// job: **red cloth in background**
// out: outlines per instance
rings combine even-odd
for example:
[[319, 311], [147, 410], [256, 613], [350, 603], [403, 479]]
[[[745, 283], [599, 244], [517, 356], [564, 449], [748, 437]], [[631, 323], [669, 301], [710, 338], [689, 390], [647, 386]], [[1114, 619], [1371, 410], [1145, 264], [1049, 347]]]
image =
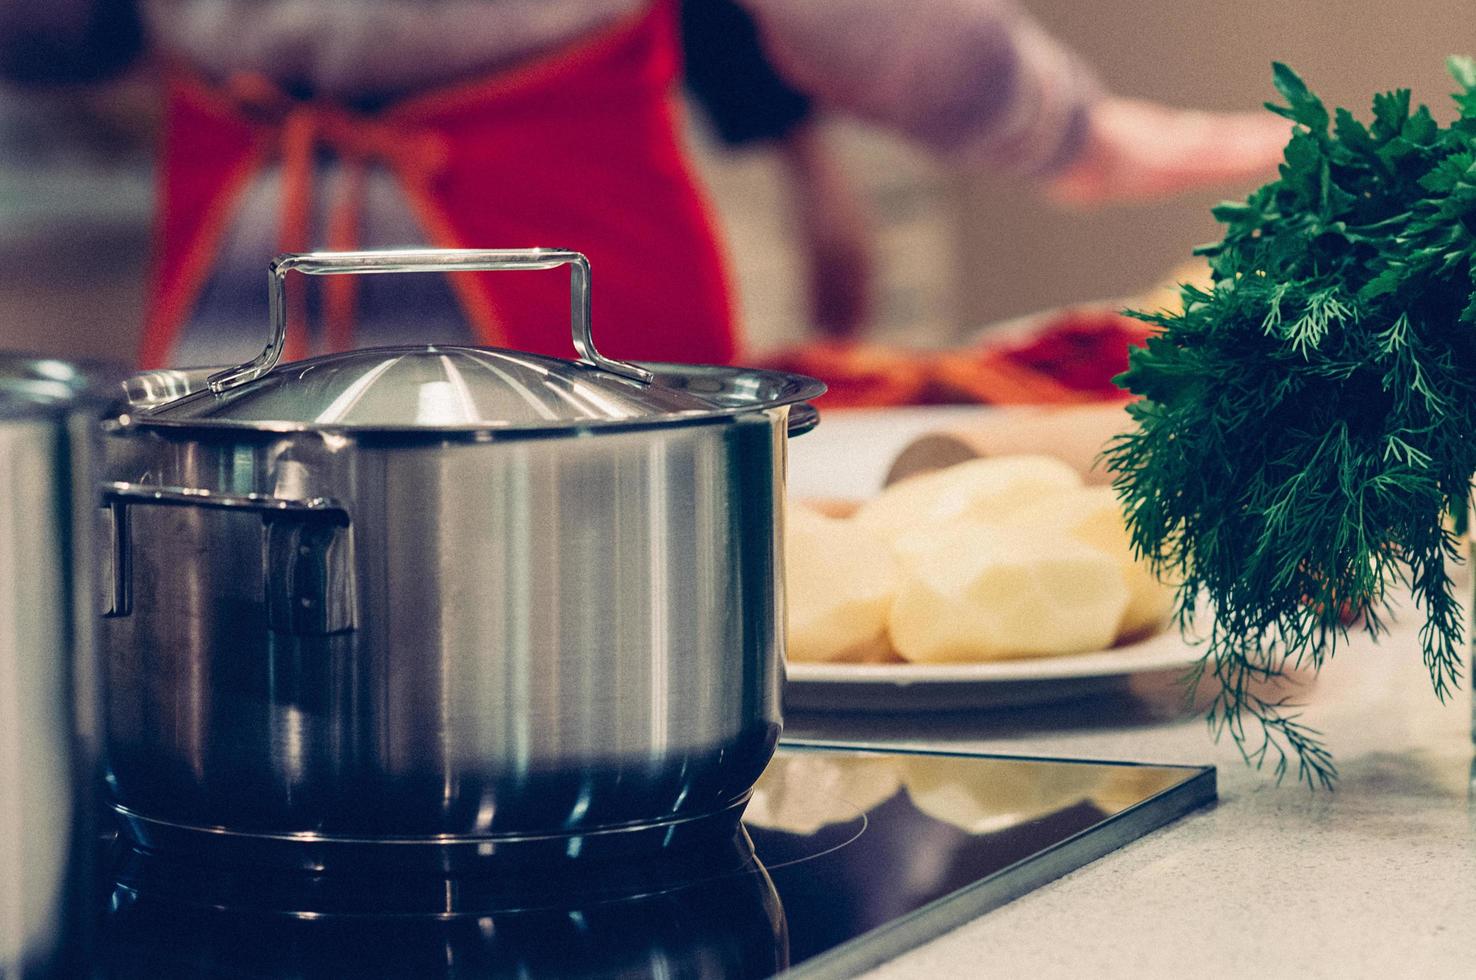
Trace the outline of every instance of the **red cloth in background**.
[[823, 408], [956, 404], [1064, 404], [1128, 400], [1128, 394], [1115, 386], [1111, 379], [1126, 369], [1129, 347], [1142, 344], [1153, 329], [1148, 325], [1113, 311], [1079, 309], [1066, 311], [1045, 321], [1026, 341], [1004, 344], [984, 343], [969, 349], [933, 352], [860, 344], [819, 344], [787, 350], [767, 358], [764, 366], [810, 375], [827, 383], [831, 390], [817, 402]]

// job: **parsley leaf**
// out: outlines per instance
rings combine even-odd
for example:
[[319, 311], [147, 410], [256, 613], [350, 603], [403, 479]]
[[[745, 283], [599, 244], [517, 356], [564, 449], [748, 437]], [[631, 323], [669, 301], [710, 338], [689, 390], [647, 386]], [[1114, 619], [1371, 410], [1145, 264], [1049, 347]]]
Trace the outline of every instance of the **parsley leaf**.
[[1300, 722], [1293, 706], [1271, 692], [1288, 666], [1320, 667], [1349, 635], [1350, 612], [1370, 636], [1384, 633], [1393, 588], [1410, 589], [1423, 616], [1422, 656], [1436, 694], [1444, 699], [1461, 681], [1466, 637], [1449, 568], [1463, 559], [1463, 540], [1453, 530], [1465, 517], [1476, 467], [1476, 60], [1450, 59], [1460, 117], [1444, 129], [1405, 89], [1376, 95], [1367, 124], [1342, 108], [1332, 113], [1285, 64], [1273, 65], [1273, 84], [1285, 102], [1267, 107], [1296, 123], [1275, 181], [1212, 212], [1227, 229], [1221, 242], [1195, 250], [1212, 264], [1213, 289], [1183, 288], [1183, 314], [1134, 313], [1160, 330], [1134, 353], [1118, 384], [1141, 397], [1129, 409], [1138, 426], [1110, 444], [1106, 454], [1137, 550], [1181, 583], [1177, 615], [1188, 626], [1202, 595], [1214, 611], [1206, 651], [1193, 678], [1218, 686], [1208, 719], [1216, 735], [1228, 733], [1252, 765], [1270, 764], [1279, 778], [1292, 770], [1309, 785], [1333, 785], [1336, 766], [1318, 734]]

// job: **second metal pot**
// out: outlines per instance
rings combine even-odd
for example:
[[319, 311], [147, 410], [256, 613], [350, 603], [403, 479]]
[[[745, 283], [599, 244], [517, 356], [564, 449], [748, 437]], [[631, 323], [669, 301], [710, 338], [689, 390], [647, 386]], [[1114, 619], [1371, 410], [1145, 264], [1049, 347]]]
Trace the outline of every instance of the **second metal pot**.
[[[113, 586], [106, 629], [110, 776], [118, 810], [143, 845], [310, 866], [391, 856], [442, 866], [488, 854], [529, 859], [649, 850], [732, 825], [777, 742], [782, 659], [781, 522], [787, 433], [814, 424], [806, 400], [823, 390], [807, 378], [734, 369], [620, 364], [598, 356], [588, 335], [588, 267], [577, 253], [533, 252], [404, 252], [290, 257], [273, 267], [274, 342], [257, 362], [213, 379], [213, 388], [124, 416], [115, 435], [106, 501], [113, 517]], [[572, 263], [577, 363], [477, 348], [407, 348], [337, 355], [271, 370], [285, 329], [281, 280], [291, 268], [310, 273], [546, 268]]]
[[111, 372], [48, 359], [0, 354], [0, 976], [9, 980], [83, 976], [90, 951], [95, 905], [93, 870], [96, 807], [101, 778], [92, 569], [99, 519], [92, 498], [97, 476], [99, 429]]

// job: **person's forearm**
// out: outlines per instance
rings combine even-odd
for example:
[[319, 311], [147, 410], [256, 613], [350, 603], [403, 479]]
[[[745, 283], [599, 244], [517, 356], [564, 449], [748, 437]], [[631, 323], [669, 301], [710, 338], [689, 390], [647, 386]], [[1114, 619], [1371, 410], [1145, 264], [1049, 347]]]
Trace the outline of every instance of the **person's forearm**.
[[938, 152], [971, 160], [988, 161], [1023, 172], [1051, 172], [1073, 159], [1083, 140], [1088, 112], [1097, 97], [1098, 88], [1086, 65], [1050, 38], [1009, 0], [832, 0], [742, 0], [758, 17], [775, 62], [797, 86], [830, 105], [897, 130]]

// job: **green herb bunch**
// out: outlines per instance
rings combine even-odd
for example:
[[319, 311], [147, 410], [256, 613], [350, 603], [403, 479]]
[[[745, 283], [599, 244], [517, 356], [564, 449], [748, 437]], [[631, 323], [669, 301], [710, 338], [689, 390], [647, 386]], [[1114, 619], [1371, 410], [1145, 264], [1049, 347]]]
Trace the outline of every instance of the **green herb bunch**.
[[1177, 604], [1181, 624], [1190, 628], [1201, 596], [1214, 614], [1194, 683], [1211, 678], [1219, 687], [1208, 716], [1216, 738], [1228, 731], [1249, 762], [1284, 775], [1293, 760], [1301, 780], [1330, 787], [1337, 775], [1330, 753], [1275, 689], [1287, 666], [1319, 668], [1347, 636], [1350, 620], [1375, 637], [1385, 631], [1391, 589], [1409, 588], [1424, 616], [1422, 656], [1442, 700], [1460, 683], [1464, 642], [1462, 608], [1450, 578], [1476, 467], [1476, 62], [1451, 58], [1459, 118], [1444, 128], [1404, 90], [1377, 95], [1368, 125], [1341, 108], [1332, 114], [1289, 67], [1274, 65], [1274, 84], [1287, 103], [1266, 106], [1296, 123], [1277, 178], [1239, 203], [1220, 205], [1213, 213], [1227, 228], [1223, 242], [1201, 248], [1213, 271], [1212, 289], [1182, 288], [1183, 313], [1135, 313], [1160, 328], [1116, 382], [1141, 397], [1129, 410], [1139, 426], [1110, 444], [1107, 457], [1136, 548], [1163, 572], [1182, 581]]

